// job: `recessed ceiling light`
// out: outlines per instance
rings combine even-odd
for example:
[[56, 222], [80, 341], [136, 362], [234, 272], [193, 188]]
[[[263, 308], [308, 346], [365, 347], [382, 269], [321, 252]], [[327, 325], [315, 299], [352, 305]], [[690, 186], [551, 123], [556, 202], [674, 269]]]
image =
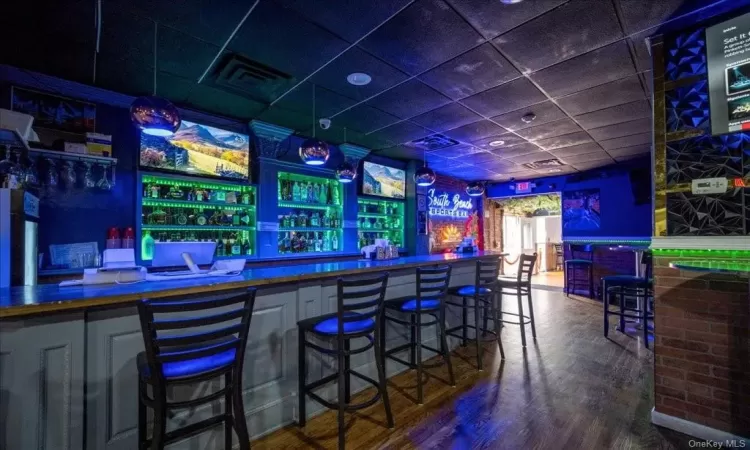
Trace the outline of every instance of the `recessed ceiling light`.
[[351, 84], [357, 86], [363, 86], [369, 84], [372, 80], [371, 76], [365, 73], [352, 73], [347, 76], [347, 81]]
[[523, 116], [522, 116], [521, 120], [525, 123], [529, 123], [536, 119], [536, 115], [533, 113], [528, 113]]
[[497, 147], [501, 146], [505, 144], [505, 141], [501, 140], [494, 140], [496, 141], [491, 141], [489, 144], [489, 146], [493, 147]]
[[556, 168], [552, 168], [554, 169], [550, 169], [549, 168], [548, 173], [557, 173], [562, 172], [562, 169]]
[[515, 4], [520, 3], [524, 0], [501, 0], [502, 3], [507, 4]]

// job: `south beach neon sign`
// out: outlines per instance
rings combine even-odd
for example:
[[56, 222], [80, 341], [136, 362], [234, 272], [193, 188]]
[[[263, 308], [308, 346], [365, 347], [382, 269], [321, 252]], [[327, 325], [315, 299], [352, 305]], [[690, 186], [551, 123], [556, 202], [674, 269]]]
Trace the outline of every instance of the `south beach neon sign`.
[[437, 195], [435, 189], [428, 190], [429, 206], [429, 216], [438, 216], [460, 218], [467, 218], [474, 207], [472, 200], [470, 199], [465, 200], [461, 198], [460, 194], [456, 193], [451, 197], [449, 193], [443, 192]]

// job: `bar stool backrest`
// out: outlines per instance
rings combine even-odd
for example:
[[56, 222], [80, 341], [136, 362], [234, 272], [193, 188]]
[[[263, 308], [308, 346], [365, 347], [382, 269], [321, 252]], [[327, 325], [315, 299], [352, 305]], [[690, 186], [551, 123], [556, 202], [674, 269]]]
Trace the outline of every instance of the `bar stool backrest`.
[[379, 276], [359, 279], [349, 280], [341, 278], [338, 279], [338, 287], [337, 311], [338, 319], [338, 336], [344, 336], [344, 322], [356, 322], [371, 318], [376, 318], [382, 310], [387, 284], [389, 274], [387, 272]]
[[417, 270], [417, 294], [416, 311], [418, 314], [421, 310], [421, 304], [422, 300], [443, 300], [449, 286], [452, 267], [448, 264], [443, 266], [427, 267], [419, 267]]
[[476, 264], [475, 293], [479, 294], [479, 288], [485, 287], [486, 288], [493, 288], [497, 282], [499, 277], [501, 265], [500, 259], [494, 259], [492, 260], [479, 260]]
[[[569, 244], [569, 249], [571, 253], [571, 259], [588, 259], [593, 261], [593, 246], [590, 244]], [[576, 253], [588, 253], [583, 257], [576, 257]]]
[[563, 253], [562, 243], [556, 243], [554, 244], [553, 244], [555, 251], [556, 255], [562, 255]]
[[645, 267], [644, 277], [645, 279], [647, 285], [650, 279], [652, 279], [653, 275], [653, 266], [652, 255], [650, 251], [647, 250], [643, 252], [641, 259], [641, 264], [646, 266]]
[[[163, 379], [163, 363], [178, 363], [205, 358], [204, 361], [221, 354], [230, 355], [229, 362], [208, 373], [211, 378], [235, 369], [241, 373], [251, 318], [257, 289], [251, 288], [246, 290], [215, 294], [159, 298], [151, 300], [146, 299], [138, 303], [138, 309], [148, 365], [152, 375]], [[207, 373], [198, 373], [197, 377], [204, 378]]]
[[537, 257], [537, 253], [533, 253], [533, 255], [521, 254], [520, 256], [518, 269], [517, 276], [517, 281], [520, 283], [530, 283], [534, 268], [536, 263]]

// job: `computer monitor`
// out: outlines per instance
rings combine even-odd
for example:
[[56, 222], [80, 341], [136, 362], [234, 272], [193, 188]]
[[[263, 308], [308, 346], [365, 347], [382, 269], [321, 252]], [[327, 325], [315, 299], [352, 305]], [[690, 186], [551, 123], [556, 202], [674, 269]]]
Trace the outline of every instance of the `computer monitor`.
[[194, 263], [198, 265], [208, 265], [212, 264], [216, 246], [216, 242], [155, 242], [154, 247], [154, 253], [152, 263], [152, 267], [177, 267], [186, 266], [186, 262], [182, 255], [184, 253], [189, 253]]

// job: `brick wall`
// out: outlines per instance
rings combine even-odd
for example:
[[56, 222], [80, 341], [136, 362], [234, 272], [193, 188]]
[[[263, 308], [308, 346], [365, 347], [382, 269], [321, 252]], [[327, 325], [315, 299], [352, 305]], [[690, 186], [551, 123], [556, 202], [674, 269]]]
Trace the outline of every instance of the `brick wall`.
[[[635, 275], [636, 261], [634, 253], [630, 252], [622, 252], [610, 251], [607, 246], [598, 246], [594, 248], [594, 265], [593, 269], [595, 298], [600, 298], [600, 281], [602, 277], [612, 275]], [[577, 292], [588, 291], [587, 273], [585, 269], [577, 269], [575, 276]], [[565, 259], [590, 259], [590, 254], [582, 252], [571, 252], [566, 244], [564, 248]]]
[[484, 218], [484, 238], [485, 250], [491, 250], [502, 251], [502, 223], [503, 211], [496, 202], [485, 198], [484, 203], [484, 209], [485, 213]]
[[655, 411], [746, 437], [750, 436], [750, 297], [747, 279], [731, 275], [709, 274], [671, 269], [668, 264], [680, 257], [655, 257], [655, 341], [654, 345]]

